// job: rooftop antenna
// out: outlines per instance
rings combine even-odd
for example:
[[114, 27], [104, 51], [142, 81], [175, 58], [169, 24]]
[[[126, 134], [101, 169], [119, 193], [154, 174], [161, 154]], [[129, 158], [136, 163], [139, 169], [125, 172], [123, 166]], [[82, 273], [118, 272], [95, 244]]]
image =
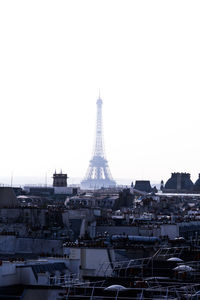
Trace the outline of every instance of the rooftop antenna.
[[47, 189], [47, 171], [45, 174], [45, 186]]
[[99, 100], [100, 98], [100, 87], [99, 89]]
[[11, 188], [13, 185], [13, 171], [11, 174]]

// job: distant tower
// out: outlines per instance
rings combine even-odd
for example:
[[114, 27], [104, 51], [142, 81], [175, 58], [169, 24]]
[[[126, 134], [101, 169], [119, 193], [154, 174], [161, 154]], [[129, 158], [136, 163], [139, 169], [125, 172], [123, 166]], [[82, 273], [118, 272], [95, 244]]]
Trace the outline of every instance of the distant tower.
[[67, 174], [63, 174], [62, 171], [60, 173], [56, 173], [56, 170], [55, 173], [53, 175], [53, 185], [55, 194], [66, 194], [67, 192], [67, 181], [68, 177]]
[[95, 145], [93, 155], [91, 161], [90, 159], [90, 164], [85, 177], [83, 181], [81, 183], [82, 188], [88, 189], [97, 189], [103, 187], [114, 187], [116, 186], [116, 182], [112, 179], [112, 176], [108, 166], [108, 163], [105, 157], [104, 146], [103, 142], [102, 121], [102, 100], [99, 94], [99, 97], [96, 104], [97, 104], [97, 113], [96, 130], [96, 134]]
[[55, 173], [53, 175], [53, 186], [56, 187], [67, 187], [67, 174], [63, 174], [61, 170], [61, 172], [57, 174], [55, 170]]
[[162, 191], [164, 188], [164, 182], [165, 181], [161, 180], [160, 190]]

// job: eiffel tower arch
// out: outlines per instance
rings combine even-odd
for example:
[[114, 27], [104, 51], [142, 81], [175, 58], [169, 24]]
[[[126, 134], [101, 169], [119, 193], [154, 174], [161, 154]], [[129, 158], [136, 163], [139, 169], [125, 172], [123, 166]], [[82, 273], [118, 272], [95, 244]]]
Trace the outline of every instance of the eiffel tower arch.
[[96, 130], [95, 145], [92, 157], [90, 161], [89, 166], [84, 179], [81, 183], [81, 187], [84, 189], [98, 189], [104, 187], [106, 188], [111, 187], [115, 187], [116, 183], [113, 179], [105, 155], [103, 139], [102, 122], [102, 100], [99, 95], [99, 97], [96, 102], [97, 106], [97, 113]]

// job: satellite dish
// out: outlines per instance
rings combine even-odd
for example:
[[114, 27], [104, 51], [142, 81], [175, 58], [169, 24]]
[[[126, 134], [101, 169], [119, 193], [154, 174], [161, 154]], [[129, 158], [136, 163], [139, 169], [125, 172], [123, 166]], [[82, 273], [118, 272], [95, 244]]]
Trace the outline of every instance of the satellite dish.
[[183, 262], [183, 260], [177, 257], [172, 257], [166, 260], [168, 261], [179, 262]]
[[121, 285], [112, 285], [108, 287], [103, 290], [112, 291], [122, 291], [128, 289]]
[[178, 266], [172, 270], [179, 271], [189, 272], [193, 271], [195, 270], [191, 267], [186, 265], [180, 265]]

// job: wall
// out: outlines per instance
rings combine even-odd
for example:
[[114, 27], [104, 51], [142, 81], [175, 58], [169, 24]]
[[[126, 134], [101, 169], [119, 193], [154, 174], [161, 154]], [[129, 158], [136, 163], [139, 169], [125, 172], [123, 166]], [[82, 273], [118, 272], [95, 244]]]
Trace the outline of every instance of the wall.
[[39, 289], [41, 288], [36, 289], [32, 289], [28, 288], [30, 289], [26, 289], [24, 293], [23, 300], [53, 300], [58, 299], [59, 295], [60, 292], [64, 292], [64, 290], [58, 289], [48, 289], [50, 288], [44, 289], [45, 288]]
[[3, 262], [3, 263], [0, 267], [0, 286], [4, 286], [18, 284], [18, 275], [17, 273], [15, 264], [13, 264], [9, 262]]
[[[110, 262], [109, 260], [108, 251], [110, 251], [110, 253], [112, 261], [116, 260], [115, 259], [115, 254], [113, 249], [97, 248], [82, 248], [81, 251], [81, 266], [82, 274], [85, 275], [95, 275], [99, 269], [102, 264], [103, 264], [103, 266], [100, 273], [97, 274], [100, 276], [104, 276], [104, 273], [107, 265], [104, 263], [108, 263]], [[109, 271], [105, 274], [109, 275]]]
[[179, 236], [179, 229], [177, 224], [164, 224], [160, 226], [161, 228], [161, 236], [167, 236], [171, 239], [173, 239]]
[[63, 254], [63, 245], [62, 247], [63, 241], [61, 240], [37, 239], [36, 237], [35, 239], [29, 238], [18, 238], [15, 236], [4, 235], [0, 235], [0, 253], [4, 254], [9, 253], [7, 254], [24, 253], [30, 253], [39, 254], [48, 252], [51, 253], [53, 248], [53, 253], [58, 254]]
[[67, 195], [68, 191], [68, 188], [66, 187], [54, 187], [54, 193], [57, 194], [62, 194]]
[[[109, 260], [108, 251], [110, 251], [110, 255], [112, 262], [115, 261], [115, 253], [113, 249], [101, 248], [64, 248], [64, 254], [66, 254], [69, 258], [69, 262], [70, 266], [69, 267], [72, 272], [76, 273], [76, 274], [80, 272], [81, 275], [95, 275], [96, 273], [99, 269], [100, 265], [107, 262], [107, 263], [111, 262]], [[106, 266], [105, 264], [104, 266], [101, 270], [101, 272], [97, 275], [101, 276], [104, 276], [104, 273]]]
[[59, 254], [63, 254], [63, 246], [62, 248], [63, 241], [61, 240], [57, 240], [41, 239], [21, 238], [17, 238], [16, 241], [16, 253], [33, 253], [38, 254], [46, 252], [51, 253]]
[[16, 243], [16, 236], [12, 235], [0, 235], [0, 253], [5, 254], [13, 254], [15, 253]]
[[79, 274], [80, 270], [80, 265], [81, 249], [79, 248], [69, 248], [65, 247], [63, 248], [63, 252], [69, 259], [70, 260], [66, 260], [66, 264], [69, 268], [70, 271], [75, 274]]
[[17, 270], [19, 281], [20, 284], [35, 284], [33, 285], [37, 284], [37, 282], [32, 270], [32, 268], [27, 266], [28, 267], [18, 267], [16, 268]]
[[114, 234], [122, 234], [124, 233], [130, 235], [139, 235], [139, 231], [138, 227], [134, 226], [97, 226], [96, 229], [96, 234], [101, 233], [103, 233], [107, 232], [111, 235]]

